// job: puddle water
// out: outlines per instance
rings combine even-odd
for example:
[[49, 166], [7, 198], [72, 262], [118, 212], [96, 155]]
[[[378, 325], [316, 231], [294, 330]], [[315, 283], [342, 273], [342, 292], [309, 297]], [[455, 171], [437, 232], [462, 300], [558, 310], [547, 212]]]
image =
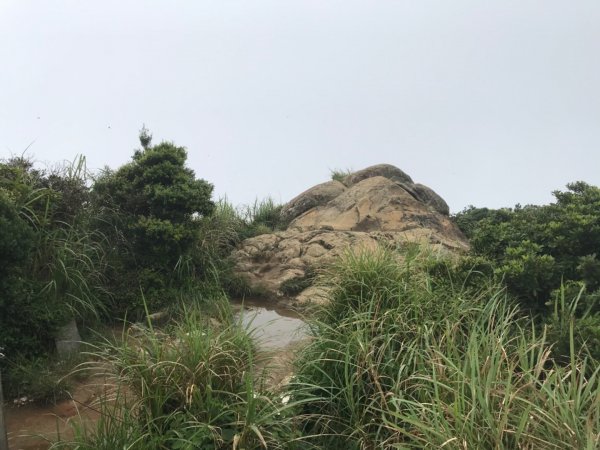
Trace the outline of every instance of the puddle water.
[[231, 302], [236, 311], [236, 316], [241, 316], [243, 324], [248, 326], [253, 331], [253, 335], [256, 339], [258, 344], [262, 349], [269, 350], [282, 349], [302, 340], [306, 335], [305, 323], [301, 320], [299, 315], [295, 311], [278, 306], [266, 301], [247, 299], [242, 302], [241, 300], [235, 300]]

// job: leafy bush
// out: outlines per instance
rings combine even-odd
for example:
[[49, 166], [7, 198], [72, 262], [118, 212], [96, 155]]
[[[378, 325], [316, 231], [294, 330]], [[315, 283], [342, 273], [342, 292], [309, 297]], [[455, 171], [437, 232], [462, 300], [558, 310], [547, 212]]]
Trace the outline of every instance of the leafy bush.
[[600, 265], [595, 256], [600, 248], [600, 188], [581, 182], [567, 184], [567, 191], [554, 191], [556, 201], [550, 205], [507, 208], [496, 210], [470, 207], [455, 216], [456, 222], [469, 239], [474, 254], [488, 259], [495, 266], [498, 277], [503, 277], [509, 291], [518, 298], [524, 306], [538, 313], [543, 313], [552, 291], [558, 288], [563, 281], [585, 281], [588, 293], [600, 288]]
[[144, 128], [139, 136], [144, 149], [135, 151], [131, 162], [114, 171], [106, 170], [95, 182], [93, 188], [93, 199], [99, 214], [99, 224], [114, 243], [111, 256], [112, 270], [109, 274], [110, 281], [119, 287], [119, 311], [142, 309], [139, 294], [140, 288], [146, 293], [151, 309], [166, 305], [176, 300], [179, 292], [192, 286], [197, 278], [202, 276], [211, 268], [201, 265], [205, 262], [202, 256], [196, 257], [195, 251], [199, 243], [202, 218], [210, 216], [215, 206], [211, 200], [212, 185], [201, 179], [196, 179], [193, 171], [185, 166], [187, 155], [185, 148], [166, 142], [151, 147], [151, 137]]
[[[103, 274], [105, 268], [103, 236], [89, 228], [89, 204], [81, 200], [87, 198], [85, 160], [80, 158], [71, 165], [59, 168], [49, 173], [34, 169], [32, 163], [23, 158], [14, 158], [0, 164], [0, 218], [3, 232], [0, 244], [2, 251], [0, 258], [0, 284], [4, 294], [0, 300], [0, 345], [13, 363], [22, 359], [46, 354], [54, 347], [54, 334], [59, 327], [75, 317], [82, 318], [97, 317], [103, 310], [108, 296], [105, 288]], [[9, 390], [11, 383], [20, 381], [9, 374], [4, 378]]]

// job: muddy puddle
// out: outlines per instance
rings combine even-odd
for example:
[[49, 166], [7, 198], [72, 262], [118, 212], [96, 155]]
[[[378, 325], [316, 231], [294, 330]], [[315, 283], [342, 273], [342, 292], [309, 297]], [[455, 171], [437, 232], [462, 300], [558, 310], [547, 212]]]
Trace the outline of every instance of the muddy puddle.
[[237, 317], [241, 319], [243, 325], [248, 327], [256, 341], [258, 348], [259, 357], [256, 363], [257, 373], [266, 374], [266, 386], [271, 389], [279, 390], [287, 383], [293, 374], [293, 361], [298, 352], [308, 341], [307, 326], [298, 313], [293, 310], [279, 304], [262, 300], [247, 299], [243, 301], [237, 300], [232, 302]]
[[252, 299], [231, 301], [237, 317], [241, 318], [242, 324], [250, 329], [260, 349], [267, 351], [281, 350], [294, 345], [306, 338], [306, 325], [297, 312], [268, 301]]
[[100, 416], [99, 407], [96, 400], [107, 393], [114, 386], [105, 384], [105, 377], [101, 375], [95, 375], [82, 382], [76, 383], [70, 393], [71, 399], [63, 400], [54, 405], [45, 406], [33, 404], [22, 406], [9, 405], [4, 411], [5, 415], [9, 450], [44, 450], [49, 448], [52, 442], [60, 438], [68, 440], [73, 438], [73, 421], [81, 426], [93, 426]]

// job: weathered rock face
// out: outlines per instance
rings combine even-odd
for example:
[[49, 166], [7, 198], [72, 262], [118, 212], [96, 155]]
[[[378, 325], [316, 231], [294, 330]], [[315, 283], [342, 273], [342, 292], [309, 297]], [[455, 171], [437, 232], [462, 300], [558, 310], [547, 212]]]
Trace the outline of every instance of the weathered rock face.
[[418, 200], [401, 184], [380, 176], [374, 176], [363, 180], [348, 188], [339, 195], [325, 204], [310, 209], [292, 221], [288, 228], [304, 230], [325, 229], [344, 231], [360, 231], [364, 232], [385, 231], [403, 232], [414, 228], [425, 228], [444, 236], [448, 236], [455, 240], [462, 238], [457, 229], [447, 216], [436, 212], [428, 203]]
[[[296, 197], [285, 206], [282, 213], [286, 219], [291, 221], [286, 231], [259, 236], [245, 240], [234, 254], [237, 272], [247, 276], [252, 285], [260, 285], [276, 295], [283, 281], [303, 277], [307, 268], [323, 266], [342, 254], [349, 248], [374, 248], [379, 242], [399, 247], [410, 242], [428, 243], [451, 251], [468, 250], [468, 243], [458, 228], [448, 217], [449, 209], [445, 201], [431, 189], [421, 184], [414, 184], [409, 176], [392, 165], [378, 165], [354, 173], [345, 178], [343, 183], [335, 181], [319, 184]], [[304, 300], [311, 295], [308, 290], [297, 297]]]
[[365, 179], [377, 176], [381, 176], [395, 182], [410, 184], [414, 183], [411, 177], [393, 165], [385, 164], [379, 164], [360, 170], [349, 175], [344, 179], [343, 184], [348, 187], [350, 187]]
[[340, 181], [331, 181], [319, 184], [309, 189], [288, 202], [283, 208], [281, 212], [284, 221], [289, 222], [303, 213], [314, 207], [323, 205], [335, 198], [345, 190], [345, 186]]

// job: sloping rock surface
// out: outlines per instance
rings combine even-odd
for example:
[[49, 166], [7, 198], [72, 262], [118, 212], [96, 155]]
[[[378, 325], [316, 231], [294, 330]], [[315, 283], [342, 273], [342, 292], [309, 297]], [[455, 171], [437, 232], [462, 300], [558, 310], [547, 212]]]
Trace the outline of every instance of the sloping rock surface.
[[281, 214], [284, 221], [288, 222], [314, 207], [325, 204], [331, 200], [335, 199], [339, 195], [345, 190], [344, 184], [335, 180], [319, 184], [309, 189], [288, 202], [282, 209]]
[[[341, 255], [349, 248], [373, 248], [380, 243], [396, 246], [402, 246], [412, 242], [427, 243], [451, 251], [463, 251], [468, 249], [468, 243], [458, 228], [448, 217], [449, 209], [445, 201], [431, 189], [423, 185], [413, 183], [411, 178], [399, 169], [389, 165], [377, 165], [354, 173], [345, 178], [342, 183], [335, 181], [320, 184], [302, 193], [283, 207], [282, 216], [291, 223], [286, 231], [258, 236], [245, 240], [234, 254], [237, 272], [247, 276], [251, 284], [261, 286], [274, 294], [278, 293], [281, 284], [289, 280], [303, 277], [308, 267], [321, 267]], [[307, 290], [298, 297], [306, 300]]]
[[389, 179], [392, 181], [401, 183], [412, 184], [413, 182], [412, 178], [404, 172], [393, 165], [385, 164], [379, 164], [355, 172], [349, 175], [343, 180], [343, 184], [348, 187], [350, 187], [365, 179], [377, 176], [381, 176]]

